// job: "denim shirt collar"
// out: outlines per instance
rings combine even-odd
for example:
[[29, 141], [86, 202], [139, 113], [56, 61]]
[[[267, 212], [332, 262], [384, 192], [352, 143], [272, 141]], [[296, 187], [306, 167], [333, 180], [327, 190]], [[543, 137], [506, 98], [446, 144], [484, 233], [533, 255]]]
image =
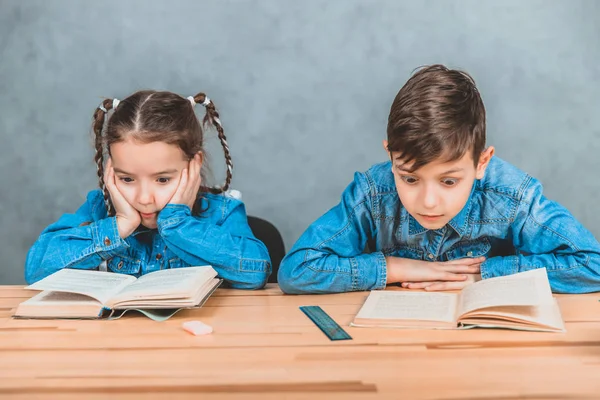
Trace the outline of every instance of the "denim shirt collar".
[[[466, 234], [468, 225], [467, 225], [473, 202], [473, 194], [477, 185], [478, 185], [480, 181], [476, 180], [473, 185], [468, 199], [462, 210], [448, 222], [447, 226], [450, 226], [461, 238]], [[424, 233], [427, 229], [420, 225], [414, 217], [408, 213], [404, 207], [402, 209], [402, 219], [408, 219], [409, 223], [409, 235], [412, 236]]]
[[148, 228], [141, 224], [136, 229], [130, 236], [136, 236], [140, 234], [149, 232], [153, 230], [157, 231], [157, 229], [152, 229]]

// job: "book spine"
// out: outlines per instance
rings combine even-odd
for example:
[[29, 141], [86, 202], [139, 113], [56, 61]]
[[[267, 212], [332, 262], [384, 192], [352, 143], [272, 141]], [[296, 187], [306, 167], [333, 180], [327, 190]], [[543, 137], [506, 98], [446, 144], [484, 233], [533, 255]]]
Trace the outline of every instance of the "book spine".
[[114, 310], [108, 307], [103, 306], [99, 313], [98, 318], [101, 319], [109, 319], [112, 315], [114, 312]]

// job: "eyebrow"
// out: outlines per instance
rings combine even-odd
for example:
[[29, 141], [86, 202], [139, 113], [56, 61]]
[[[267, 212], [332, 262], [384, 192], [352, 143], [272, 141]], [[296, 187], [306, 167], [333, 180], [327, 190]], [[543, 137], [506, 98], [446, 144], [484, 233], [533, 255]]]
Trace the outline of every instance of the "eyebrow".
[[442, 175], [452, 174], [453, 173], [460, 172], [464, 171], [464, 168], [453, 168], [451, 169], [446, 171], [441, 174]]
[[[168, 170], [161, 171], [153, 174], [153, 176], [163, 175], [167, 175], [176, 173], [179, 171], [176, 169], [166, 169]], [[118, 173], [126, 175], [135, 175], [118, 168], [114, 168], [115, 173]]]
[[404, 167], [403, 164], [397, 164], [396, 167], [398, 169], [405, 172], [411, 172], [409, 173], [415, 172], [410, 169]]
[[[439, 175], [446, 175], [450, 174], [464, 171], [464, 168], [460, 168], [456, 167], [458, 168], [453, 168], [443, 172]], [[410, 169], [404, 167], [403, 164], [397, 164], [396, 167], [400, 170], [406, 172], [412, 173], [417, 172]]]

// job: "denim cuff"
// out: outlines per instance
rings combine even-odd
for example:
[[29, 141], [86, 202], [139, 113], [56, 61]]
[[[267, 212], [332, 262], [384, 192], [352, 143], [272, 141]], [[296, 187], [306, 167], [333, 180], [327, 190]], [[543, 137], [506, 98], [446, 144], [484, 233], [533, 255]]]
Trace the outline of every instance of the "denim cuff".
[[488, 259], [481, 264], [481, 275], [482, 279], [486, 279], [499, 276], [504, 276], [514, 274], [519, 272], [519, 259], [517, 255], [501, 257], [495, 257]]
[[352, 290], [359, 291], [368, 290], [383, 289], [386, 287], [387, 277], [387, 270], [385, 258], [382, 252], [374, 252], [376, 253], [365, 254], [355, 257], [350, 258], [352, 282]]
[[157, 223], [158, 229], [161, 234], [163, 229], [168, 228], [178, 223], [183, 219], [191, 216], [191, 210], [187, 205], [183, 204], [173, 204], [169, 203], [160, 211], [158, 216]]
[[122, 239], [119, 235], [116, 217], [109, 217], [98, 221], [90, 225], [92, 234], [92, 239], [95, 253], [96, 252], [105, 260], [119, 254], [124, 249], [129, 247], [128, 243]]

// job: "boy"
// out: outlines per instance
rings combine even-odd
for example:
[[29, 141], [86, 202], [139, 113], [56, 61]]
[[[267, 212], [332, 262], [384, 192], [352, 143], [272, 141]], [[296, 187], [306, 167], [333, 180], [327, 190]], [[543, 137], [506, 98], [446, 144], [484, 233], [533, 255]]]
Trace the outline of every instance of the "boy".
[[281, 289], [287, 293], [327, 293], [382, 289], [388, 284], [399, 283], [406, 288], [433, 290], [459, 289], [479, 279], [511, 274], [535, 268], [546, 267], [553, 291], [567, 293], [600, 291], [600, 243], [564, 207], [543, 197], [541, 184], [535, 179], [494, 155], [494, 147], [485, 147], [485, 108], [474, 81], [468, 74], [436, 64], [420, 70], [411, 77], [398, 93], [391, 107], [384, 147], [391, 161], [375, 165], [364, 173], [356, 173], [353, 181], [342, 194], [341, 202], [312, 224], [300, 238], [281, 263], [278, 278]]

